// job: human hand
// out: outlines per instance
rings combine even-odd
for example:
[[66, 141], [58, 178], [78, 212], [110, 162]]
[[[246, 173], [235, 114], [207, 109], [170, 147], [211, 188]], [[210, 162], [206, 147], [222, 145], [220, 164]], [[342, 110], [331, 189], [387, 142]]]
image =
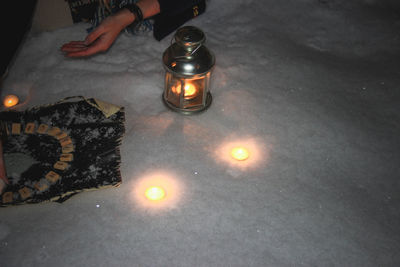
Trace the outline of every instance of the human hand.
[[107, 51], [124, 28], [133, 22], [135, 18], [133, 14], [126, 9], [122, 9], [121, 11], [104, 19], [100, 25], [92, 32], [88, 35], [84, 41], [72, 41], [63, 45], [61, 49], [67, 57], [85, 57], [93, 55], [98, 53]]

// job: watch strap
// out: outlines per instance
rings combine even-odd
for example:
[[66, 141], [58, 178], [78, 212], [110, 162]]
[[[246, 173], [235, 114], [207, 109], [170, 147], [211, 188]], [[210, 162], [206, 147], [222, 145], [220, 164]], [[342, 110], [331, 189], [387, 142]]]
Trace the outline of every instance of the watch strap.
[[129, 10], [129, 11], [135, 15], [135, 24], [139, 23], [139, 22], [143, 21], [143, 14], [140, 8], [136, 4], [132, 3], [133, 4], [128, 4], [123, 7]]

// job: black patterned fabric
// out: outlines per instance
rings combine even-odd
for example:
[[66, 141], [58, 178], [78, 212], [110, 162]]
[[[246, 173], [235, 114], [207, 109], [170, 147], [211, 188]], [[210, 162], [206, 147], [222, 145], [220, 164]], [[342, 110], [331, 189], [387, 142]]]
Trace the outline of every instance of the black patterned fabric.
[[89, 22], [93, 20], [95, 14], [99, 4], [99, 0], [68, 0], [68, 2], [70, 9], [73, 22], [75, 23], [84, 21], [85, 22]]
[[[11, 111], [0, 112], [0, 120], [6, 123], [8, 132], [7, 139], [3, 145], [4, 157], [17, 153], [29, 155], [36, 162], [17, 177], [14, 177], [12, 172], [7, 174], [10, 183], [5, 189], [0, 199], [3, 206], [27, 203], [38, 203], [44, 201], [64, 201], [74, 194], [85, 190], [96, 189], [111, 186], [118, 186], [121, 182], [121, 175], [119, 169], [121, 159], [119, 148], [124, 131], [124, 111], [122, 107], [108, 118], [99, 107], [94, 99], [83, 100], [72, 102], [63, 102], [49, 106], [33, 108], [23, 112]], [[43, 132], [45, 125], [49, 127]]]

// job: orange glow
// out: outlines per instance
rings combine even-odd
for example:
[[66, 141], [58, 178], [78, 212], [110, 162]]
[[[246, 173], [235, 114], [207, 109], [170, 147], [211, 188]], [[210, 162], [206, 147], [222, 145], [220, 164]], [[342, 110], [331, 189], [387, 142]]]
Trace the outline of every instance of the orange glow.
[[163, 188], [157, 186], [153, 186], [149, 188], [148, 188], [145, 193], [146, 198], [153, 201], [157, 201], [162, 200], [165, 196], [165, 192]]
[[220, 144], [214, 152], [215, 158], [217, 161], [227, 165], [232, 168], [229, 172], [234, 175], [238, 175], [241, 173], [236, 173], [232, 170], [236, 169], [245, 170], [251, 168], [257, 168], [260, 164], [264, 164], [268, 163], [269, 159], [269, 151], [264, 143], [261, 139], [252, 137], [244, 138], [240, 138], [228, 140]]
[[192, 84], [186, 84], [184, 88], [185, 90], [185, 97], [190, 97], [196, 94], [196, 90], [197, 91], [194, 85]]
[[[190, 99], [195, 97], [197, 93], [197, 90], [195, 86], [191, 83], [185, 83], [184, 90], [184, 96], [186, 99]], [[177, 84], [177, 85], [172, 87], [172, 92], [174, 92], [176, 94], [180, 94], [181, 92], [181, 84]]]
[[163, 171], [153, 172], [144, 175], [132, 184], [132, 191], [131, 200], [140, 208], [148, 209], [152, 210], [169, 209], [175, 208], [180, 201], [182, 197], [183, 193], [183, 187], [180, 181], [174, 174]]
[[7, 95], [4, 99], [3, 103], [5, 107], [11, 107], [17, 105], [19, 101], [18, 97], [15, 95]]
[[231, 150], [231, 156], [235, 159], [241, 161], [245, 160], [249, 158], [249, 152], [246, 148], [240, 147], [236, 147]]

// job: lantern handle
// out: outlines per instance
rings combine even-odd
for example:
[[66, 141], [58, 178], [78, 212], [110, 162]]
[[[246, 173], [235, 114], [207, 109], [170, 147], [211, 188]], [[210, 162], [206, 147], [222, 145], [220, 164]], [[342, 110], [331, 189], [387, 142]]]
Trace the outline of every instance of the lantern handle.
[[197, 46], [194, 50], [190, 51], [184, 56], [180, 56], [174, 58], [179, 59], [183, 58], [185, 59], [189, 56], [193, 56], [193, 54], [203, 45], [201, 44]]
[[[190, 56], [192, 56], [202, 45], [202, 43], [200, 43], [195, 49], [191, 51]], [[174, 36], [172, 36], [170, 40], [170, 46], [173, 44]], [[177, 57], [180, 58], [182, 57]]]
[[191, 51], [190, 55], [193, 55], [202, 45], [203, 44], [199, 44], [193, 51]]

